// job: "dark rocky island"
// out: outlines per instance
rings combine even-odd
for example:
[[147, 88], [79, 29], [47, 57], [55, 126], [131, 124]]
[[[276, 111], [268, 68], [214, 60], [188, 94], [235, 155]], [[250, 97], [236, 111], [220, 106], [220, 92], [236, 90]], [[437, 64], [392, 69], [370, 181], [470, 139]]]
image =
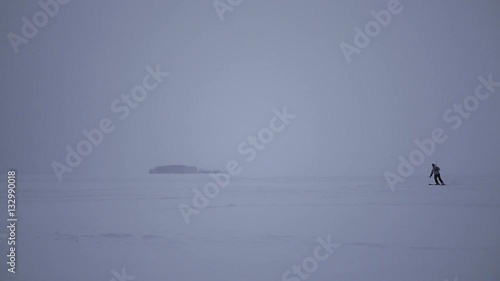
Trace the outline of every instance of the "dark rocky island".
[[150, 175], [151, 174], [200, 174], [219, 173], [223, 173], [219, 170], [207, 170], [198, 168], [193, 166], [177, 165], [165, 165], [163, 166], [159, 166], [149, 170]]

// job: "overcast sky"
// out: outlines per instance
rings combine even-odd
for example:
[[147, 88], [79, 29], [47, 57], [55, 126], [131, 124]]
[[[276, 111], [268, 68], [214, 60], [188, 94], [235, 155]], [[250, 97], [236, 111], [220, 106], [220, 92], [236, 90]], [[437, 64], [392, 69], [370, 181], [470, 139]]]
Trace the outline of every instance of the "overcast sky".
[[[238, 160], [249, 175], [382, 175], [386, 170], [396, 171], [400, 155], [407, 157], [416, 147], [413, 140], [429, 138], [433, 129], [442, 127], [449, 137], [417, 170], [417, 174], [429, 174], [431, 162], [437, 161], [446, 174], [497, 174], [500, 169], [500, 87], [474, 111], [456, 131], [442, 117], [447, 110], [474, 93], [480, 75], [500, 81], [500, 2], [496, 0], [401, 1], [402, 12], [392, 15], [390, 23], [348, 63], [339, 46], [343, 41], [354, 46], [355, 27], [363, 28], [373, 17], [369, 11], [387, 9], [388, 0], [311, 0], [268, 1], [246, 0], [220, 18], [211, 1], [159, 0], [133, 1], [69, 1], [25, 44], [19, 44], [17, 55], [8, 37], [9, 31], [22, 36], [23, 16], [32, 21], [34, 14], [42, 8], [34, 1], [2, 1], [0, 11], [2, 39], [0, 49], [0, 166], [3, 172], [12, 167], [25, 174], [54, 174], [51, 164], [55, 161], [65, 164], [66, 145], [74, 147], [85, 138], [80, 131], [97, 128], [101, 119], [110, 118], [116, 127], [70, 175], [119, 175], [144, 174], [155, 165], [172, 164], [195, 165], [204, 168], [223, 168], [229, 160]], [[142, 83], [147, 65], [171, 74], [123, 120], [109, 108], [114, 100]], [[236, 150], [239, 144], [269, 125], [274, 109], [285, 108], [297, 117], [249, 162]]]

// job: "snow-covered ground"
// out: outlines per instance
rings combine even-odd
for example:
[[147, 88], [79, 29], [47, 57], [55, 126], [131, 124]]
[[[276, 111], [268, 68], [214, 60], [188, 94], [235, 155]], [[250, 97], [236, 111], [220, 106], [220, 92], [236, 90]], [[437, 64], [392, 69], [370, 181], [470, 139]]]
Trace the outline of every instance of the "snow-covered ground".
[[[178, 208], [179, 203], [192, 204], [192, 188], [201, 187], [212, 180], [203, 175], [189, 176], [152, 175], [143, 178], [83, 180], [75, 180], [58, 183], [35, 177], [28, 180], [19, 176], [17, 199], [18, 217], [17, 239], [18, 243], [16, 274], [7, 273], [5, 239], [1, 240], [0, 280], [39, 281], [230, 281], [281, 281], [285, 272], [305, 262], [311, 272], [301, 277], [293, 273], [284, 276], [289, 280], [360, 281], [442, 281], [446, 279], [463, 281], [500, 280], [500, 178], [444, 178], [451, 184], [445, 187], [431, 187], [425, 178], [410, 179], [392, 193], [382, 178], [270, 178], [260, 179], [236, 178], [196, 216], [192, 216], [189, 226], [185, 223]], [[316, 261], [317, 267], [312, 270], [314, 253], [321, 245], [317, 240], [327, 241], [329, 235], [332, 242], [341, 244], [330, 253], [320, 248], [324, 261]], [[5, 190], [1, 191], [0, 207], [5, 215], [6, 205]]]

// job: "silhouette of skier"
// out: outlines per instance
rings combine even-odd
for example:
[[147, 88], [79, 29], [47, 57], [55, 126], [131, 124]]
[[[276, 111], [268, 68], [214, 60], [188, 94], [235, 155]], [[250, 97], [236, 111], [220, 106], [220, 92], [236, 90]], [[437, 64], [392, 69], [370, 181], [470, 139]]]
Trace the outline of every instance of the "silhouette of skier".
[[433, 163], [432, 166], [432, 170], [430, 176], [431, 178], [434, 175], [435, 184], [438, 185], [445, 185], [445, 184], [442, 179], [440, 173], [440, 169], [437, 165]]

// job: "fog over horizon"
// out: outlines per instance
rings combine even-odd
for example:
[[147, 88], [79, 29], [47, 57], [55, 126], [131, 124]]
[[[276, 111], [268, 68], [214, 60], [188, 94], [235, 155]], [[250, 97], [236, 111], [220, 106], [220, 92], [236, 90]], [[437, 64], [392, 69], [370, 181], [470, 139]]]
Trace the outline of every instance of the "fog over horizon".
[[[338, 1], [244, 1], [220, 20], [211, 1], [71, 1], [61, 7], [57, 14], [15, 53], [7, 35], [10, 31], [21, 35], [22, 17], [30, 18], [41, 8], [34, 2], [2, 2], [0, 33], [4, 36], [1, 44], [0, 85], [0, 169], [16, 169], [21, 180], [23, 174], [55, 174], [51, 165], [55, 160], [64, 165], [67, 145], [75, 148], [79, 141], [86, 139], [81, 130], [96, 129], [103, 118], [110, 118], [116, 127], [74, 170], [63, 176], [139, 175], [156, 166], [171, 164], [190, 165], [205, 169], [224, 169], [228, 161], [236, 159], [241, 165], [246, 176], [382, 176], [387, 171], [397, 172], [399, 154], [406, 158], [418, 147], [413, 141], [431, 138], [433, 129], [442, 128], [448, 137], [416, 170], [415, 175], [429, 175], [432, 163], [440, 163], [445, 180], [448, 175], [498, 175], [500, 170], [500, 87], [460, 124], [456, 130], [451, 129], [455, 122], [445, 122], [443, 114], [475, 93], [479, 76], [500, 82], [500, 2], [492, 0], [472, 1], [401, 1], [402, 11], [392, 16], [389, 24], [348, 63], [339, 45], [343, 42], [354, 45], [355, 27], [363, 28], [373, 17], [369, 12], [387, 9], [388, 0]], [[248, 163], [236, 148], [250, 136], [269, 126], [274, 109], [281, 111], [286, 107], [287, 112], [296, 116], [283, 131], [275, 133], [273, 140]], [[114, 101], [143, 83], [143, 77], [156, 67], [170, 74], [122, 120], [111, 108]]]

